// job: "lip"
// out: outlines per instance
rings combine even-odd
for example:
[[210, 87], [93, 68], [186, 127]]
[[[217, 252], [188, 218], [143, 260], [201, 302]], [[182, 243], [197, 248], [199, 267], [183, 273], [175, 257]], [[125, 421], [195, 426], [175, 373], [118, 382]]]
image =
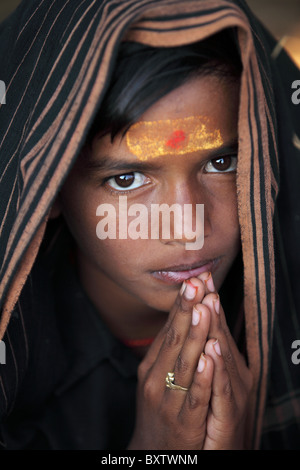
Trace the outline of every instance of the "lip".
[[212, 272], [216, 269], [220, 258], [216, 258], [216, 259], [200, 261], [194, 263], [189, 265], [179, 265], [166, 268], [157, 271], [153, 271], [151, 274], [157, 279], [165, 283], [170, 284], [179, 284], [188, 279], [192, 277], [196, 277], [202, 273], [207, 271]]

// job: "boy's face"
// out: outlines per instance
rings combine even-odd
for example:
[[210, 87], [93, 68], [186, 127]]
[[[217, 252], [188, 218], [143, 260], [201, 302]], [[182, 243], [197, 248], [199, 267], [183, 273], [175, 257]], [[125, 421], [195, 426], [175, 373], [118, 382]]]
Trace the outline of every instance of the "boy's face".
[[[62, 212], [77, 243], [80, 274], [90, 279], [101, 295], [101, 290], [132, 305], [144, 305], [162, 311], [169, 311], [184, 279], [211, 270], [217, 290], [221, 286], [240, 248], [240, 240], [236, 193], [237, 121], [239, 97], [239, 87], [237, 83], [211, 76], [194, 78], [153, 105], [137, 122], [124, 137], [117, 136], [112, 144], [108, 135], [94, 141], [90, 155], [81, 154], [62, 189], [59, 199]], [[193, 205], [195, 214], [196, 205], [204, 204], [204, 243], [201, 249], [187, 250], [187, 232], [180, 233], [179, 222], [171, 217], [169, 238], [162, 238], [162, 229], [158, 239], [151, 238], [151, 210], [154, 204], [167, 204], [169, 208], [174, 204], [183, 209], [185, 204]], [[121, 214], [122, 236], [119, 232], [119, 196], [126, 197], [127, 209], [137, 203], [142, 205], [144, 218], [137, 227], [139, 213]], [[116, 238], [99, 239], [96, 230], [101, 219], [107, 223], [106, 227], [112, 237], [116, 227]], [[147, 239], [135, 239], [133, 234], [145, 228], [145, 216], [148, 222], [149, 231]], [[124, 230], [130, 226], [136, 229], [124, 237]], [[195, 219], [191, 228], [196, 227]]]

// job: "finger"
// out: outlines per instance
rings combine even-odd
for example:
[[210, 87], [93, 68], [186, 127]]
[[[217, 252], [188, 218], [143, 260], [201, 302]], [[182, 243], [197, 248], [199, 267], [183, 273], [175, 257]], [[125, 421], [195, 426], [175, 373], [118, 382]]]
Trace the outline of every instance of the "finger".
[[227, 324], [225, 315], [221, 304], [219, 295], [217, 293], [213, 294], [209, 294], [203, 298], [203, 304], [210, 308], [211, 314], [211, 321], [210, 325], [209, 338], [217, 338], [221, 343], [225, 361], [230, 373], [236, 375], [237, 372], [240, 376], [245, 369], [246, 365], [245, 360], [239, 351]]
[[[204, 288], [202, 281], [192, 277], [191, 282], [185, 282], [184, 288], [182, 288], [176, 301], [172, 317], [167, 323], [163, 335], [160, 339], [161, 343], [157, 342], [156, 347], [160, 346], [159, 350], [153, 348], [149, 355], [150, 360], [153, 360], [152, 371], [151, 370], [152, 379], [161, 384], [161, 390], [165, 389], [165, 378], [168, 372], [173, 372], [176, 360], [181, 350], [188, 333], [190, 327], [192, 316], [192, 309], [198, 294], [203, 298]], [[198, 293], [202, 289], [202, 294]]]
[[181, 332], [181, 336], [187, 335], [187, 330], [189, 326], [189, 316], [191, 317], [192, 308], [194, 303], [203, 301], [205, 293], [205, 287], [202, 281], [196, 278], [192, 278], [189, 280], [184, 281], [169, 314], [168, 319], [164, 327], [160, 331], [149, 349], [145, 360], [147, 360], [149, 364], [153, 364], [156, 360], [164, 342], [166, 342], [165, 346], [168, 348], [168, 344], [176, 343], [179, 339], [177, 333]]
[[214, 363], [211, 357], [206, 356], [203, 352], [200, 357], [195, 371], [193, 376], [193, 380], [187, 393], [178, 417], [183, 421], [189, 423], [189, 426], [206, 431], [204, 424], [205, 424], [210, 403], [212, 388], [212, 384], [214, 369]]
[[[232, 336], [227, 324], [225, 315], [221, 304], [220, 299], [214, 285], [213, 277], [211, 272], [201, 273], [198, 277], [201, 281], [202, 280], [205, 286], [205, 291], [208, 296], [211, 293], [216, 293], [216, 297], [210, 296], [206, 299], [205, 304], [209, 298], [210, 300], [209, 304], [212, 310], [220, 314], [220, 318], [221, 324], [225, 333], [227, 337], [228, 343], [231, 349], [237, 363], [237, 366], [244, 369], [245, 365], [245, 361], [243, 357], [240, 353]], [[213, 329], [211, 333], [213, 337], [215, 334]], [[213, 328], [214, 322], [212, 321], [211, 327]]]
[[227, 338], [228, 343], [236, 362], [238, 368], [240, 372], [240, 373], [247, 368], [245, 357], [241, 353], [238, 348], [236, 342], [233, 337], [227, 323], [225, 313], [222, 306], [221, 301], [219, 304], [219, 310], [220, 320], [222, 327], [223, 330]]
[[[198, 362], [207, 340], [207, 335], [209, 330], [210, 318], [210, 310], [202, 304], [196, 304], [193, 308], [191, 324], [187, 335], [181, 350], [176, 359], [174, 370], [174, 381], [175, 385], [189, 389], [193, 381], [194, 375], [197, 368]], [[168, 397], [168, 402], [172, 409], [180, 409], [184, 400], [184, 396], [173, 392], [175, 391], [169, 388], [164, 392]], [[184, 390], [179, 389], [179, 393]]]
[[216, 291], [214, 283], [212, 273], [209, 271], [208, 271], [201, 273], [198, 277], [198, 279], [202, 281], [204, 283], [206, 295], [207, 294], [211, 293], [216, 292]]
[[211, 314], [211, 319], [208, 337], [218, 339], [219, 346], [222, 352], [222, 356], [225, 366], [230, 378], [231, 386], [233, 390], [236, 402], [239, 407], [243, 407], [244, 401], [252, 387], [253, 383], [253, 378], [252, 374], [248, 368], [245, 359], [239, 351], [227, 325], [225, 315], [219, 300], [219, 296], [216, 294], [208, 294], [203, 300], [203, 304], [210, 308]]
[[198, 363], [200, 355], [204, 350], [210, 325], [210, 321], [211, 313], [209, 308], [201, 303], [197, 303], [193, 308], [191, 322], [189, 330], [184, 343], [175, 363], [174, 371], [176, 382], [185, 387], [189, 387], [193, 379], [194, 373]]
[[225, 363], [221, 346], [219, 341], [215, 339], [211, 339], [206, 343], [205, 350], [205, 355], [212, 358], [214, 365], [214, 372], [212, 381], [211, 400], [211, 407], [212, 413], [215, 419], [220, 422], [230, 422], [235, 415], [237, 408], [234, 391], [233, 390], [231, 378]]
[[170, 311], [168, 319], [168, 323], [170, 323], [178, 311], [182, 306], [182, 301], [186, 301], [201, 302], [206, 294], [206, 285], [202, 280], [195, 277], [185, 280], [182, 284], [180, 290]]

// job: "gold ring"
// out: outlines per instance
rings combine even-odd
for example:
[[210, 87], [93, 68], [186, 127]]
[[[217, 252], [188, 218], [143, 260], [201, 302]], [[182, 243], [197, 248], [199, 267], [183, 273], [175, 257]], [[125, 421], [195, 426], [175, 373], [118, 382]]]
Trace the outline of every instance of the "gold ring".
[[171, 389], [173, 390], [177, 390], [188, 391], [188, 388], [184, 387], [183, 387], [179, 385], [174, 384], [174, 373], [172, 372], [168, 372], [165, 381], [166, 379], [166, 387]]

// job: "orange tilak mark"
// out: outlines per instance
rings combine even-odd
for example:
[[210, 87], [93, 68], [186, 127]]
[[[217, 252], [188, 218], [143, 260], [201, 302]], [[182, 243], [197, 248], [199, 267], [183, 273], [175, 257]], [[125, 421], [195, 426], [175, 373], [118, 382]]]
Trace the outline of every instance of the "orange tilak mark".
[[174, 131], [170, 139], [166, 141], [165, 145], [167, 146], [165, 147], [170, 147], [174, 149], [177, 149], [181, 147], [186, 138], [186, 135], [184, 131], [182, 130], [177, 130], [175, 131]]
[[132, 125], [126, 134], [126, 140], [129, 151], [140, 159], [144, 161], [150, 158], [155, 158], [165, 155], [182, 155], [195, 152], [201, 150], [217, 148], [223, 145], [223, 140], [219, 129], [214, 129], [208, 118], [204, 116], [189, 116], [189, 117], [172, 120], [148, 121], [141, 121]]

